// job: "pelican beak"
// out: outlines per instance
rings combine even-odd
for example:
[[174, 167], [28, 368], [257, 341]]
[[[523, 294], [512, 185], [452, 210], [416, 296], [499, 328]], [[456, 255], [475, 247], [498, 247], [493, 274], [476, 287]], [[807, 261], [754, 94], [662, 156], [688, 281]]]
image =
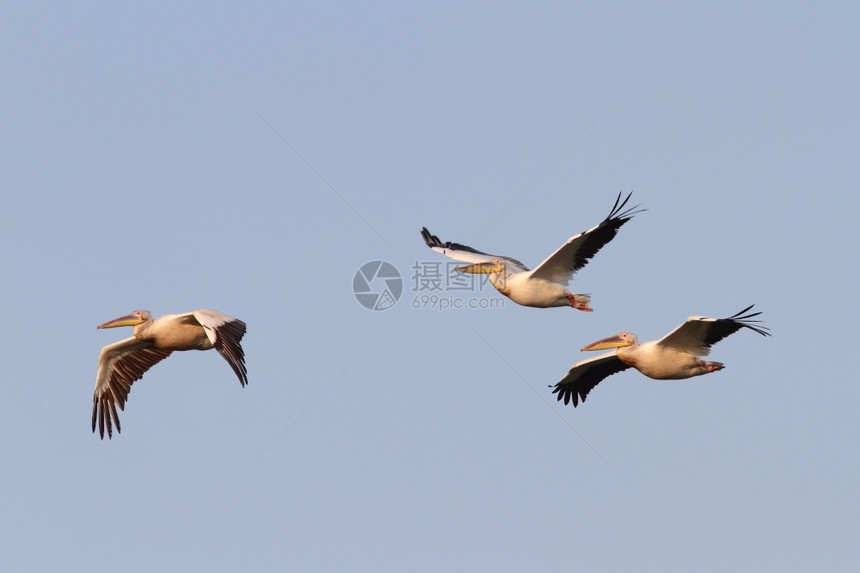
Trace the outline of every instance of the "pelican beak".
[[599, 340], [581, 348], [581, 351], [591, 351], [609, 349], [630, 346], [631, 344], [628, 340], [622, 339], [618, 335]]
[[454, 270], [465, 273], [472, 274], [492, 274], [502, 272], [504, 269], [503, 265], [490, 262], [484, 262], [482, 263], [477, 263], [470, 265], [460, 267], [456, 267]]
[[112, 328], [126, 326], [135, 326], [144, 322], [140, 317], [131, 314], [117, 318], [97, 326], [97, 329]]

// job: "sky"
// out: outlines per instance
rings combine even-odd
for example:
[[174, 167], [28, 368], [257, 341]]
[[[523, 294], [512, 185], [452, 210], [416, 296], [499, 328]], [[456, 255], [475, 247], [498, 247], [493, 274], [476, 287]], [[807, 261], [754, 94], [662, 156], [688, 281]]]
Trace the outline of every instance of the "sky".
[[[856, 322], [858, 174], [860, 135], [860, 7], [850, 2], [727, 2], [706, 6], [660, 0], [652, 3], [321, 2], [183, 3], [4, 3], [0, 9], [0, 154], [4, 380], [0, 402], [0, 569], [7, 571], [405, 571], [598, 571], [855, 570], [860, 557], [860, 424], [850, 325]], [[130, 330], [95, 330], [96, 325], [141, 307], [158, 315], [211, 307], [245, 321], [249, 385], [243, 389], [217, 352], [177, 352], [135, 383], [122, 418], [122, 433], [104, 442], [90, 431], [91, 395], [100, 348], [131, 334]], [[644, 207], [571, 283], [572, 291], [591, 294], [594, 312], [519, 307], [484, 285], [445, 284], [435, 292], [426, 278], [447, 259], [425, 247], [418, 230], [535, 265], [567, 239], [604, 219], [621, 191]], [[711, 354], [726, 370], [687, 381], [659, 382], [629, 371], [604, 380], [577, 409], [557, 402], [550, 390], [592, 341], [629, 329], [645, 340], [661, 337], [691, 315], [729, 316], [753, 303], [774, 336], [741, 331], [718, 344]], [[368, 310], [354, 294], [356, 271], [374, 260], [401, 275], [399, 298], [383, 310]], [[373, 275], [366, 287], [380, 293], [387, 282]]]

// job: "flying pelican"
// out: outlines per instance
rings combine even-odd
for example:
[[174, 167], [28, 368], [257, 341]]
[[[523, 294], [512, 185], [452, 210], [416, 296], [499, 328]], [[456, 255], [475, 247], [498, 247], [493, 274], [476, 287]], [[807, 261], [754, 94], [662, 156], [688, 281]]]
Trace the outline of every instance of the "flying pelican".
[[617, 348], [614, 352], [578, 362], [572, 367], [564, 378], [555, 385], [553, 392], [558, 394], [557, 399], [567, 404], [572, 400], [575, 408], [579, 400], [584, 401], [591, 390], [606, 377], [633, 367], [649, 378], [661, 380], [684, 379], [722, 370], [725, 365], [719, 362], [705, 362], [701, 358], [709, 354], [712, 345], [743, 328], [747, 328], [764, 336], [770, 336], [768, 327], [759, 325], [760, 320], [751, 320], [762, 312], [747, 313], [754, 307], [752, 305], [732, 316], [721, 319], [699, 316], [691, 316], [681, 325], [661, 339], [640, 344], [635, 334], [628, 332], [621, 332], [615, 336], [603, 339], [583, 347], [580, 351], [588, 351]]
[[586, 265], [599, 250], [614, 238], [620, 227], [636, 214], [644, 210], [637, 210], [638, 206], [623, 210], [631, 196], [632, 192], [622, 201], [620, 192], [610, 213], [602, 222], [588, 230], [573, 236], [532, 271], [513, 258], [487, 254], [464, 245], [450, 242], [443, 243], [425, 227], [421, 230], [422, 237], [430, 248], [455, 260], [473, 263], [454, 269], [463, 273], [488, 274], [490, 283], [501, 293], [520, 305], [542, 308], [568, 306], [583, 311], [591, 311], [589, 294], [573, 294], [565, 288], [574, 273]]
[[139, 310], [97, 326], [98, 329], [126, 326], [133, 326], [133, 337], [105, 346], [101, 351], [93, 398], [92, 429], [95, 433], [97, 420], [102, 440], [107, 427], [108, 438], [112, 438], [112, 421], [119, 433], [121, 429], [116, 406], [123, 410], [133, 383], [141, 378], [147, 370], [170, 355], [172, 351], [216, 349], [229, 363], [243, 387], [247, 384], [247, 371], [244, 361], [244, 353], [240, 343], [246, 331], [246, 323], [209, 308], [181, 314], [168, 314], [153, 320], [149, 310]]

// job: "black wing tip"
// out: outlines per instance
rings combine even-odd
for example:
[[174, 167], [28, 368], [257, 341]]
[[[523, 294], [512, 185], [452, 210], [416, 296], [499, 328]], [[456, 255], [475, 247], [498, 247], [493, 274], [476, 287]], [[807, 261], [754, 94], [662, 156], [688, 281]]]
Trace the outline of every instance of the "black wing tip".
[[235, 319], [222, 325], [215, 329], [216, 337], [214, 344], [214, 348], [228, 363], [236, 375], [242, 387], [248, 384], [247, 373], [247, 367], [245, 363], [245, 354], [241, 342], [247, 331], [247, 327], [246, 323], [238, 319]]
[[[248, 384], [247, 373], [247, 368], [246, 368], [244, 363], [242, 363], [242, 371], [240, 377], [239, 375], [239, 380], [242, 388], [243, 388]], [[237, 371], [237, 375], [239, 374]]]
[[[112, 430], [113, 430], [111, 421], [107, 412], [103, 411], [98, 414], [98, 424], [99, 436], [102, 441], [105, 437], [105, 430], [107, 430], [107, 435], [108, 439], [112, 439]], [[92, 432], [96, 433], [96, 420], [94, 417], [92, 427]], [[121, 434], [121, 429], [117, 420], [117, 433]]]
[[[105, 413], [103, 408], [99, 408], [100, 404], [98, 396], [94, 395], [92, 417], [91, 422], [92, 432], [95, 433], [97, 424], [98, 422], [99, 435], [100, 439], [104, 441], [105, 431]], [[108, 420], [108, 429], [109, 439], [111, 438], [110, 431], [110, 423]]]
[[642, 207], [641, 203], [630, 207], [624, 210], [632, 195], [633, 191], [630, 191], [623, 200], [621, 198], [624, 191], [619, 191], [615, 203], [608, 216], [606, 217], [605, 222], [615, 222], [619, 227], [637, 214], [647, 211], [647, 209]]
[[247, 332], [247, 324], [240, 319], [233, 319], [232, 322], [236, 324], [240, 332], [238, 338], [239, 342], [244, 336]]
[[755, 305], [753, 304], [735, 314], [725, 319], [726, 320], [731, 321], [741, 326], [752, 330], [763, 336], [771, 336], [770, 328], [762, 324], [762, 320], [752, 320], [756, 317], [762, 314], [762, 311], [750, 312]]
[[[432, 248], [436, 248], [465, 251], [490, 257], [493, 256], [463, 244], [452, 242], [443, 242], [436, 235], [432, 235], [426, 227], [422, 227], [421, 233], [424, 240], [428, 247]], [[515, 260], [508, 257], [504, 257], [514, 262], [522, 266], [522, 264]]]
[[421, 234], [426, 244], [431, 248], [436, 247], [442, 247], [444, 246], [440, 239], [436, 236], [431, 234], [426, 227], [422, 227]]
[[[113, 427], [114, 425], [118, 434], [122, 432], [119, 417], [116, 408], [116, 403], [109, 397], [104, 397], [100, 398], [94, 394], [94, 400], [91, 424], [92, 432], [96, 433], [96, 426], [98, 425], [99, 436], [102, 441], [105, 437], [106, 432], [108, 439], [112, 439]], [[120, 410], [124, 410], [124, 403], [119, 403]]]
[[573, 407], [577, 407], [580, 401], [584, 404], [585, 396], [580, 394], [576, 389], [563, 386], [562, 382], [560, 382], [555, 385], [552, 393], [557, 395], [557, 401], [562, 402], [567, 406], [572, 400], [573, 404]]
[[244, 358], [244, 353], [241, 347], [237, 343], [236, 348], [225, 349], [218, 349], [219, 351], [231, 367], [243, 388], [248, 384], [247, 369]]

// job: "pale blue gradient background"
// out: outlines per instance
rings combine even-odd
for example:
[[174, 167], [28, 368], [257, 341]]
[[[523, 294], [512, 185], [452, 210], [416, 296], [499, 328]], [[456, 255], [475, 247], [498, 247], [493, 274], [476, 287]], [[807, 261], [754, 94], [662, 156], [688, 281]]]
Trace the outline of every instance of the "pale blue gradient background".
[[[0, 10], [0, 151], [2, 155], [3, 381], [0, 403], [0, 569], [7, 571], [750, 571], [854, 571], [860, 561], [860, 470], [856, 341], [860, 10], [855, 3], [724, 2], [719, 5], [541, 2], [520, 6], [453, 1], [406, 7], [399, 3], [168, 3], [135, 7], [111, 2], [47, 3], [5, 2]], [[416, 260], [442, 260], [422, 244], [419, 228], [534, 265], [571, 235], [599, 222], [622, 189], [647, 206], [572, 284], [593, 296], [594, 313], [522, 308], [438, 312], [411, 309], [409, 270]], [[95, 325], [139, 307], [159, 314], [212, 307], [245, 320], [249, 386], [243, 389], [217, 353], [180, 353], [154, 368], [133, 389], [120, 436], [104, 443], [90, 432], [91, 395], [99, 349], [130, 331], [96, 331]], [[752, 303], [763, 312], [773, 338], [742, 332], [719, 344], [712, 354], [727, 370], [683, 383], [656, 382], [628, 372], [604, 381], [578, 409], [558, 405], [549, 390], [591, 341], [627, 329], [646, 339], [662, 336], [689, 315], [727, 316]], [[387, 312], [369, 312], [350, 292], [354, 270], [374, 258], [390, 261], [405, 273], [404, 299]]]

